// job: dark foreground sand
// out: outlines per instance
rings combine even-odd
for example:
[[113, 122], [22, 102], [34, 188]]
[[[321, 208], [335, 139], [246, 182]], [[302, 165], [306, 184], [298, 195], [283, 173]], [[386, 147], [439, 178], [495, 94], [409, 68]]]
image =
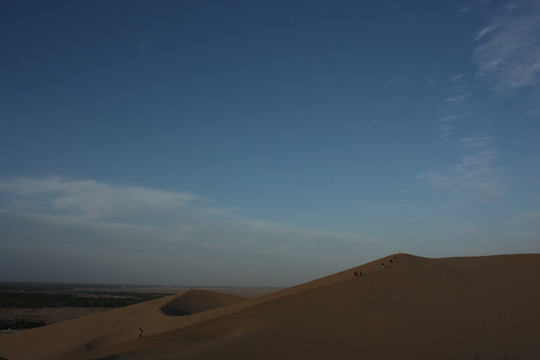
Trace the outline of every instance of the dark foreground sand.
[[[540, 360], [540, 254], [458, 258], [428, 259], [399, 253], [392, 262], [394, 255], [308, 283], [249, 299], [238, 296], [202, 290], [191, 291], [52, 325], [0, 337], [0, 358], [15, 359], [394, 359]], [[139, 340], [137, 330], [140, 326], [144, 329], [143, 338]], [[362, 271], [362, 276], [354, 277], [354, 271]]]

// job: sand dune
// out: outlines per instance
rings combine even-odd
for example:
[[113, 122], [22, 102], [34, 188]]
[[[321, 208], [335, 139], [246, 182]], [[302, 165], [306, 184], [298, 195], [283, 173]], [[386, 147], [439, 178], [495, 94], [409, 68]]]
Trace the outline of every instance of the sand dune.
[[205, 290], [193, 290], [185, 293], [171, 301], [161, 308], [161, 310], [165, 315], [174, 316], [181, 316], [190, 315], [231, 304], [244, 300], [247, 298], [238, 296], [226, 294]]
[[[514, 359], [529, 360], [540, 359], [540, 345], [537, 326], [540, 322], [540, 255], [507, 255], [483, 257], [429, 259], [399, 253], [395, 259], [391, 256], [320, 279], [251, 299], [207, 291], [197, 291], [180, 294], [61, 323], [0, 337], [0, 357], [11, 359], [414, 359]], [[144, 327], [143, 339], [136, 338], [138, 327]], [[352, 273], [362, 271], [362, 276], [355, 278]]]

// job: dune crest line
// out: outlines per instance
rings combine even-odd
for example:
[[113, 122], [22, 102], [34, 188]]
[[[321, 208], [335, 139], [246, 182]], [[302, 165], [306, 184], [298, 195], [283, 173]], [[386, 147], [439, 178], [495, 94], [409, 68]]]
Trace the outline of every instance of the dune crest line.
[[[366, 264], [302, 284], [250, 299], [206, 290], [196, 290], [57, 324], [0, 337], [0, 357], [11, 359], [158, 359], [166, 358], [183, 359], [295, 358], [325, 359], [332, 358], [348, 359], [365, 358], [390, 359], [400, 358], [431, 359], [497, 359], [510, 358], [531, 359], [540, 358], [540, 345], [536, 340], [536, 326], [540, 321], [540, 286], [540, 254], [529, 254], [429, 259], [406, 254], [393, 254]], [[144, 335], [139, 339], [135, 330], [144, 328]]]

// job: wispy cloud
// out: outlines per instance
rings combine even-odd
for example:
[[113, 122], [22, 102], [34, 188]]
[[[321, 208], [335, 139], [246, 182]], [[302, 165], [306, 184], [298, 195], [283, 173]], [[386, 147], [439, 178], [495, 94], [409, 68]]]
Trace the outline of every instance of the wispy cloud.
[[458, 122], [471, 116], [468, 101], [470, 94], [467, 89], [468, 88], [463, 74], [457, 74], [448, 80], [447, 85], [449, 86], [448, 95], [440, 109], [441, 115], [439, 116], [433, 121], [434, 129], [443, 140], [445, 142], [452, 142], [454, 139]]
[[[497, 164], [497, 152], [495, 148], [495, 139], [483, 130], [481, 123], [474, 123], [475, 109], [472, 107], [474, 96], [468, 89], [466, 77], [460, 73], [451, 77], [448, 82], [449, 91], [439, 110], [441, 114], [433, 122], [434, 128], [442, 140], [458, 152], [458, 162], [447, 166], [442, 170], [421, 173], [418, 178], [426, 181], [433, 187], [475, 196], [483, 201], [491, 201], [500, 197], [507, 182]], [[493, 16], [487, 25], [480, 29], [472, 38], [476, 47], [473, 52], [473, 57], [479, 67], [478, 76], [487, 80], [497, 94], [506, 94], [519, 89], [532, 87], [540, 82], [540, 0], [518, 2], [516, 5], [498, 7], [498, 16]], [[467, 120], [467, 126], [463, 126], [463, 120]], [[471, 132], [471, 125], [477, 128]]]
[[469, 136], [465, 136], [459, 139], [458, 143], [462, 148], [469, 149], [477, 149], [484, 150], [488, 147], [490, 142], [495, 139], [492, 137], [480, 134]]
[[491, 138], [484, 135], [461, 137], [457, 142], [461, 150], [461, 156], [459, 162], [449, 166], [443, 171], [437, 172], [431, 171], [418, 175], [419, 179], [428, 181], [433, 187], [444, 189], [448, 189], [457, 193], [471, 194], [483, 201], [492, 201], [499, 197], [503, 188], [503, 182], [501, 178], [500, 171], [496, 164], [496, 152], [491, 146]]
[[[356, 254], [363, 253], [369, 261], [382, 247], [359, 235], [310, 229], [250, 218], [226, 207], [220, 207], [214, 201], [196, 194], [108, 184], [92, 181], [69, 180], [53, 177], [49, 178], [18, 178], [0, 179], [0, 272], [6, 276], [35, 278], [37, 272], [47, 280], [84, 281], [83, 273], [87, 274], [88, 281], [118, 281], [163, 283], [244, 284], [288, 285], [308, 280], [317, 274], [321, 275], [339, 270], [346, 262], [353, 266], [359, 263]], [[53, 279], [45, 277], [52, 269], [61, 267], [70, 268]], [[41, 264], [33, 270], [32, 261]], [[56, 258], [55, 262], [47, 262], [48, 257]]]
[[463, 74], [460, 74], [456, 75], [450, 79], [450, 82], [454, 83], [458, 82], [463, 78]]
[[477, 44], [473, 54], [473, 57], [479, 68], [478, 76], [486, 79], [498, 94], [504, 94], [515, 90], [532, 86], [538, 84], [540, 80], [540, 0], [523, 1], [514, 6], [504, 8], [504, 14], [493, 17], [489, 25], [480, 30], [473, 39]]
[[[437, 134], [442, 140], [444, 145], [457, 152], [458, 161], [445, 167], [441, 170], [424, 172], [418, 175], [418, 179], [426, 182], [432, 187], [472, 196], [482, 201], [492, 201], [501, 195], [503, 183], [497, 164], [497, 153], [494, 147], [494, 138], [490, 136], [481, 129], [481, 124], [476, 124], [477, 130], [472, 133], [470, 129], [474, 114], [474, 109], [471, 103], [472, 96], [468, 89], [467, 77], [460, 73], [449, 78], [447, 82], [448, 94], [439, 108], [440, 115], [432, 123]], [[465, 127], [464, 121], [468, 121]]]
[[209, 200], [189, 193], [175, 193], [130, 186], [115, 186], [96, 182], [92, 180], [78, 181], [70, 181], [55, 177], [41, 179], [31, 178], [13, 178], [8, 180], [0, 181], [0, 192], [8, 195], [12, 198], [10, 203], [4, 203], [4, 206], [8, 205], [10, 209], [15, 210], [60, 215], [71, 218], [88, 221], [110, 221], [130, 223], [137, 223], [144, 220], [145, 215], [155, 210], [166, 210], [172, 212], [185, 208], [196, 202]]
[[487, 26], [478, 32], [476, 36], [474, 37], [474, 41], [477, 41], [484, 37], [486, 35], [490, 33], [494, 30], [497, 29], [493, 26]]
[[456, 96], [447, 98], [445, 101], [447, 103], [454, 103], [461, 102], [468, 98], [469, 94], [463, 94]]

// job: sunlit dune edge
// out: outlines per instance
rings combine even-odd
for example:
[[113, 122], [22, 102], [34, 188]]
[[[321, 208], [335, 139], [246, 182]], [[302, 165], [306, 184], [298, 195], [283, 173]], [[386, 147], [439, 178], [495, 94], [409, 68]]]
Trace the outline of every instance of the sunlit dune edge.
[[[413, 359], [540, 359], [537, 325], [540, 321], [540, 254], [527, 254], [431, 259], [405, 254], [394, 254], [384, 258], [319, 279], [251, 299], [205, 290], [195, 290], [89, 316], [0, 337], [0, 358], [13, 359], [329, 359]], [[144, 329], [142, 339], [138, 334], [138, 328]]]

